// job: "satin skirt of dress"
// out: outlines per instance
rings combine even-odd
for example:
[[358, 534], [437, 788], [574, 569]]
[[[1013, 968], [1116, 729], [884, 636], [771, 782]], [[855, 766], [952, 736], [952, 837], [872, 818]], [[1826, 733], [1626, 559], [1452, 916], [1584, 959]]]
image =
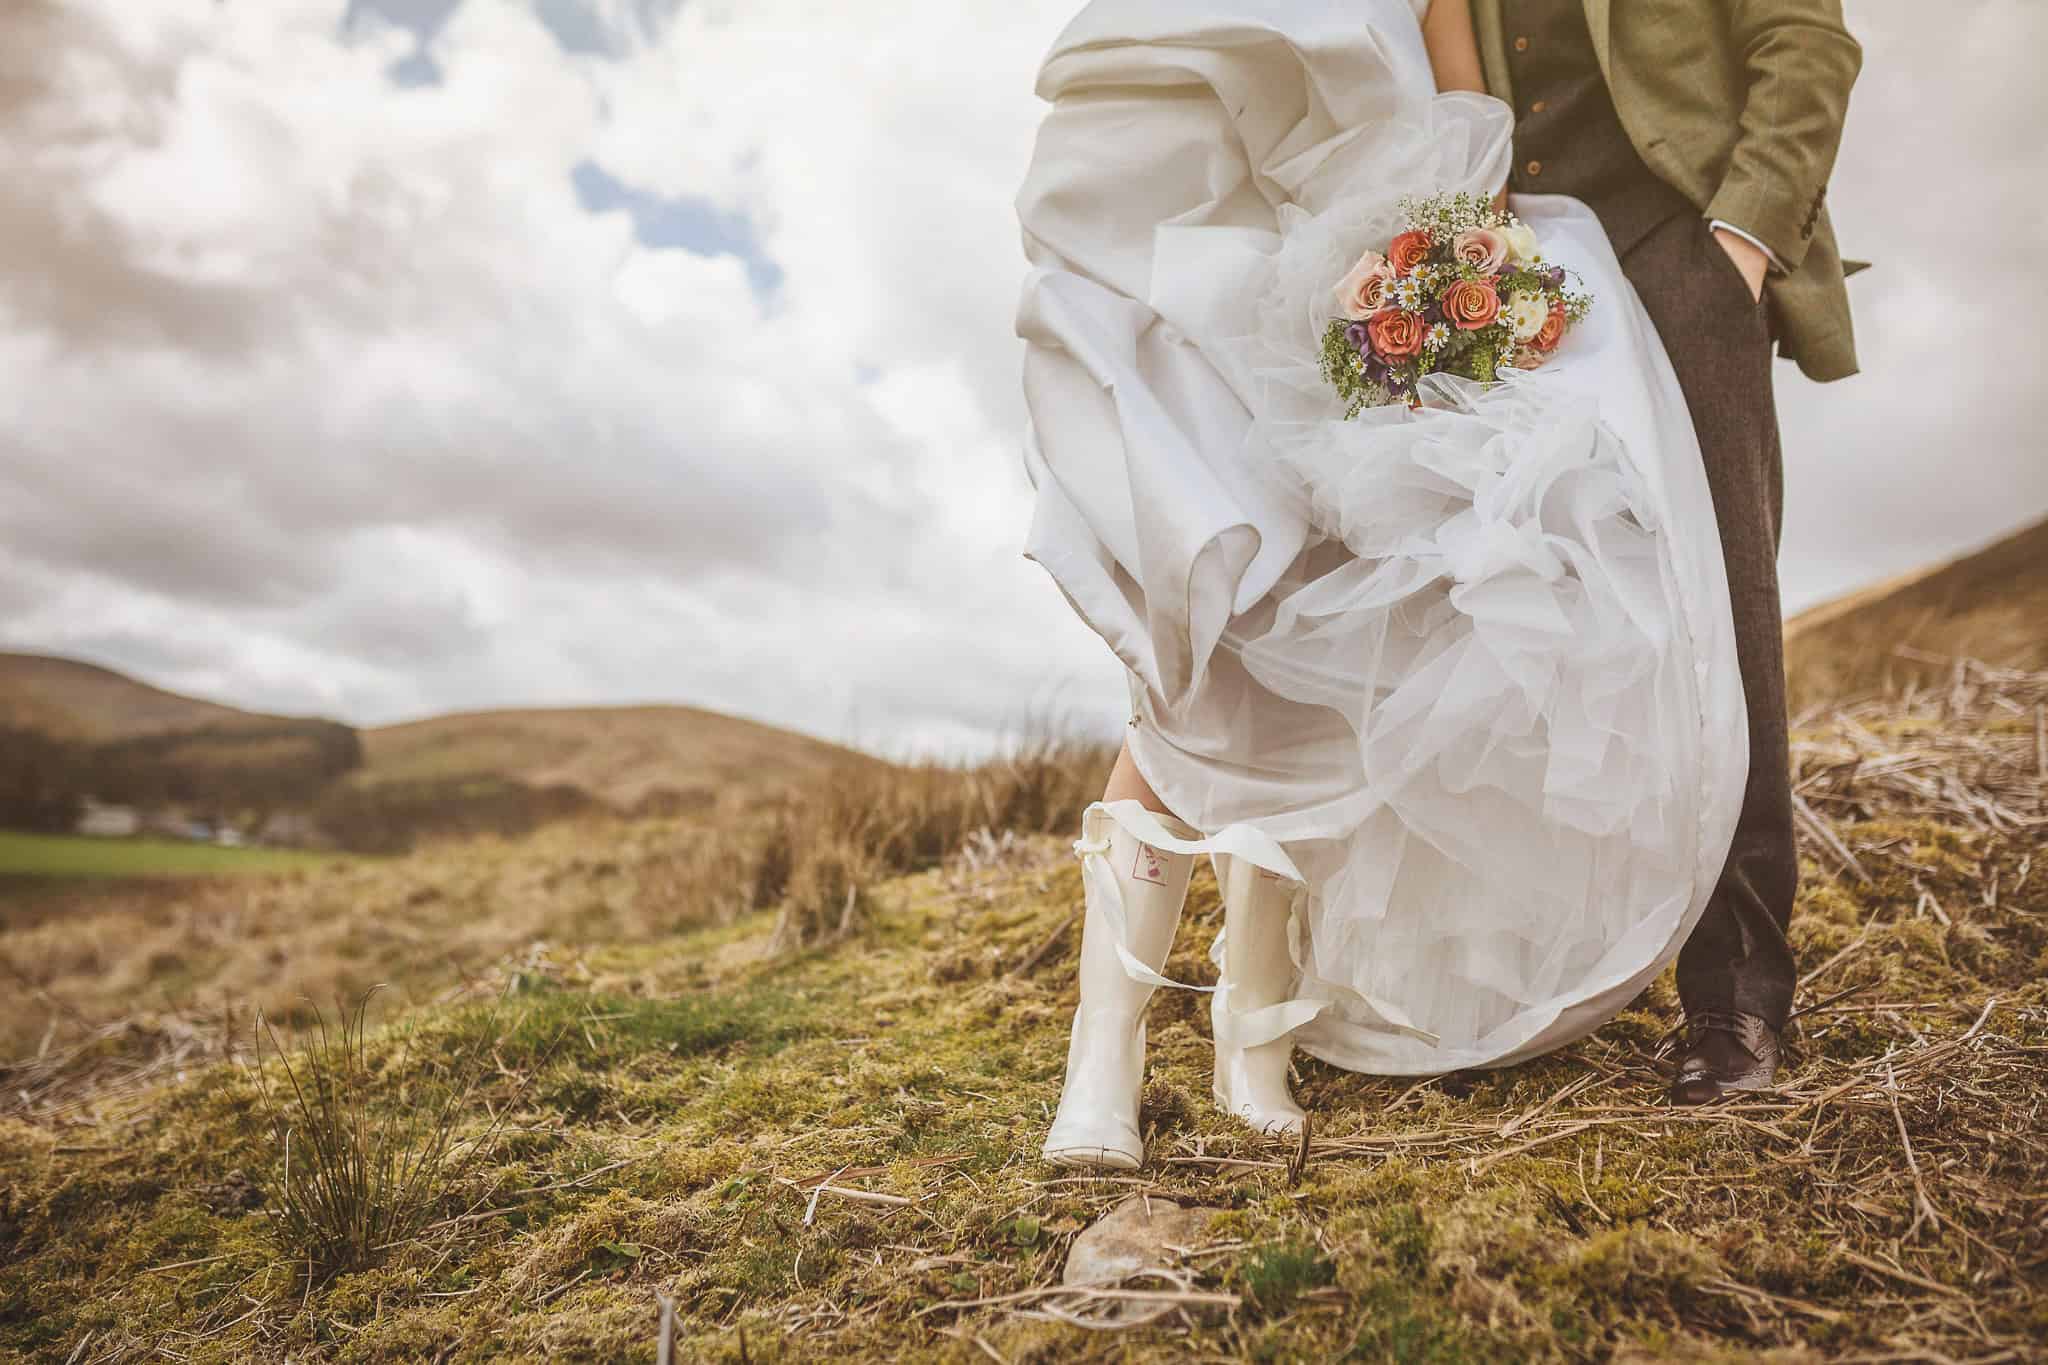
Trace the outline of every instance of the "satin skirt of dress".
[[1020, 311], [1036, 505], [1028, 550], [1127, 665], [1133, 759], [1171, 809], [1206, 832], [1244, 822], [1279, 840], [1310, 885], [1294, 945], [1303, 999], [1320, 1007], [1296, 1039], [1311, 1054], [1353, 1070], [1409, 1075], [1507, 1063], [1572, 1041], [1611, 1017], [1676, 954], [1711, 893], [1732, 836], [1748, 755], [1725, 574], [1698, 446], [1667, 357], [1590, 209], [1568, 197], [1518, 197], [1512, 205], [1596, 302], [1549, 365], [1487, 385], [1440, 377], [1424, 382], [1424, 410], [1374, 409], [1347, 421], [1316, 367], [1331, 287], [1360, 252], [1392, 238], [1401, 196], [1493, 189], [1505, 180], [1512, 114], [1484, 95], [1433, 95], [1415, 18], [1404, 0], [1348, 5], [1117, 2], [1089, 6], [1047, 60], [1039, 88], [1053, 102], [1019, 206], [1033, 267]]

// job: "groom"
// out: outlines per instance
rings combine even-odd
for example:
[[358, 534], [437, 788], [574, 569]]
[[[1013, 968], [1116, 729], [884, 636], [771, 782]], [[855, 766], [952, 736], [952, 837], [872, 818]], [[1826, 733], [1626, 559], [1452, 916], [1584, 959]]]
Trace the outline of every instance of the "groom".
[[1669, 1097], [1690, 1104], [1772, 1084], [1797, 975], [1786, 937], [1797, 884], [1776, 556], [1781, 538], [1782, 466], [1771, 379], [1772, 346], [1819, 382], [1857, 372], [1844, 273], [1823, 200], [1862, 53], [1843, 25], [1840, 0], [1471, 0], [1487, 88], [1517, 112], [1512, 191], [1575, 195], [1595, 209], [1666, 347], [1698, 433], [1726, 564], [1751, 746], [1748, 780], [1731, 852], [1701, 920], [1678, 958], [1677, 980], [1689, 1027]]

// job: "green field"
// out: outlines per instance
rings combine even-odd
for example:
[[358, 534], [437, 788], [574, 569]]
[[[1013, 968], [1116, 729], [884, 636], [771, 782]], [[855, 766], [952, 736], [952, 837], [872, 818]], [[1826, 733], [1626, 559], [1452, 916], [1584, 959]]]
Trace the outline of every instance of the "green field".
[[0, 831], [0, 876], [76, 879], [216, 876], [326, 865], [336, 860], [336, 855], [274, 849], [226, 848], [206, 844], [144, 839], [106, 839]]

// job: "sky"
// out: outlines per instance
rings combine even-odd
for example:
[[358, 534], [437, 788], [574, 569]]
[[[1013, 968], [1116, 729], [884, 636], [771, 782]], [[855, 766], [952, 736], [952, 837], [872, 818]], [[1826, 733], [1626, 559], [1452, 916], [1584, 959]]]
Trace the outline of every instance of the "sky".
[[[1035, 717], [1112, 728], [1124, 717], [1122, 669], [1021, 551], [1030, 513], [1013, 317], [1023, 264], [1012, 202], [1040, 115], [1032, 74], [1074, 6], [1030, 0], [741, 0], [8, 0], [0, 79], [0, 647], [69, 655], [235, 705], [373, 724], [486, 706], [682, 701], [897, 753], [981, 754]], [[2041, 148], [2048, 7], [2033, 0], [1958, 0], [1937, 24], [1911, 0], [1855, 0], [1850, 20], [1867, 51], [1829, 201], [1846, 253], [1877, 263], [1852, 283], [1864, 374], [1823, 387], [1776, 367], [1788, 482], [1782, 586], [1791, 611], [2048, 516], [2048, 411], [2032, 324], [2048, 306]]]

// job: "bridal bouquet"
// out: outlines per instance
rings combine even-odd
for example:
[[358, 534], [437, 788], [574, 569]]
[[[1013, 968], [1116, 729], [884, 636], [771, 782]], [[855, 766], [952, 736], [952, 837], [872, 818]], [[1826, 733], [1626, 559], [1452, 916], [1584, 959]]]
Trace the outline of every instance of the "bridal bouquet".
[[1334, 288], [1337, 316], [1323, 332], [1322, 374], [1347, 403], [1347, 419], [1367, 407], [1401, 403], [1418, 407], [1417, 387], [1422, 376], [1441, 372], [1483, 382], [1495, 380], [1499, 368], [1532, 369], [1542, 364], [1591, 307], [1591, 295], [1566, 288], [1567, 271], [1545, 264], [1532, 228], [1479, 195], [1461, 193], [1400, 201], [1405, 227], [1382, 252], [1368, 250]]

